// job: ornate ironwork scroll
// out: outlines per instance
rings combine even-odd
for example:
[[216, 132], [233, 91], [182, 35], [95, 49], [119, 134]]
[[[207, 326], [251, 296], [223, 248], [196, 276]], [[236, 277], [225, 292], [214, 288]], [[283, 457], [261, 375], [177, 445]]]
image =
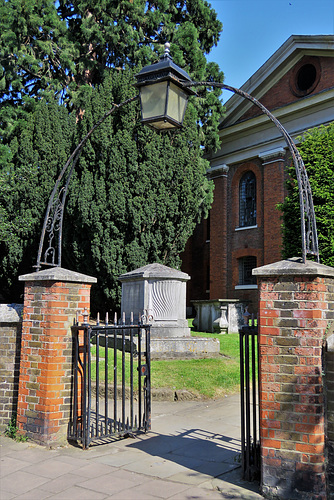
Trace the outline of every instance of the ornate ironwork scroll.
[[45, 215], [39, 246], [36, 267], [38, 272], [42, 266], [60, 267], [62, 255], [62, 231], [65, 205], [68, 188], [75, 167], [84, 146], [93, 133], [106, 119], [118, 109], [138, 99], [140, 96], [135, 96], [119, 104], [114, 104], [112, 108], [106, 112], [81, 141], [72, 153], [65, 164], [56, 182], [50, 197]]
[[314, 207], [311, 188], [305, 166], [301, 156], [292, 138], [277, 118], [264, 106], [255, 98], [242, 90], [223, 84], [215, 82], [184, 82], [184, 86], [196, 86], [213, 87], [227, 90], [239, 95], [244, 98], [250, 101], [262, 110], [262, 111], [276, 126], [285, 139], [293, 160], [296, 172], [299, 191], [299, 195], [301, 219], [302, 256], [303, 262], [306, 263], [306, 258], [308, 254], [316, 256], [318, 262], [320, 261], [319, 256], [319, 252], [316, 222]]

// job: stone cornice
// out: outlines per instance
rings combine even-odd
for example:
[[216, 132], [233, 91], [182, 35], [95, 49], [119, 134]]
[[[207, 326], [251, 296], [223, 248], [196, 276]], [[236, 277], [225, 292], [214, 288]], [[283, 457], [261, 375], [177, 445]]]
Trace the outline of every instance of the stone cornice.
[[262, 152], [259, 154], [259, 158], [263, 161], [263, 165], [265, 165], [276, 161], [283, 160], [284, 160], [285, 154], [285, 149], [282, 147], [277, 147], [279, 148], [274, 148], [270, 150]]
[[216, 178], [223, 177], [227, 176], [229, 169], [228, 165], [224, 164], [220, 164], [222, 165], [217, 165], [212, 167], [208, 170], [207, 174], [210, 179], [214, 179]]

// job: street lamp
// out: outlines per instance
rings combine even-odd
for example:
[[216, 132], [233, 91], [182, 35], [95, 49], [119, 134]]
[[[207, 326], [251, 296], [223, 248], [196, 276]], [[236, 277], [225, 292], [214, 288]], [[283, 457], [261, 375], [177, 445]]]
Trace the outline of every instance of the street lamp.
[[38, 271], [42, 265], [51, 266], [61, 266], [62, 236], [63, 215], [69, 182], [84, 145], [95, 130], [116, 110], [140, 98], [141, 106], [141, 121], [156, 130], [164, 132], [182, 127], [189, 96], [197, 94], [189, 87], [203, 86], [224, 89], [235, 93], [248, 100], [261, 109], [275, 125], [283, 136], [291, 153], [296, 172], [299, 192], [301, 220], [302, 254], [303, 262], [306, 263], [307, 254], [315, 255], [319, 263], [319, 254], [315, 215], [312, 194], [305, 166], [298, 150], [291, 137], [276, 117], [256, 99], [249, 94], [239, 89], [217, 82], [193, 82], [188, 74], [174, 63], [169, 53], [170, 43], [165, 43], [165, 52], [161, 57], [159, 62], [145, 67], [136, 75], [137, 81], [135, 85], [139, 90], [139, 94], [119, 104], [114, 104], [92, 128], [75, 149], [64, 166], [56, 182], [48, 203], [41, 235], [36, 267]]
[[136, 75], [137, 81], [135, 85], [139, 90], [141, 109], [142, 123], [146, 124], [159, 131], [164, 131], [181, 127], [183, 122], [189, 96], [196, 94], [190, 88], [185, 86], [185, 83], [192, 84], [190, 76], [182, 69], [174, 63], [169, 53], [170, 44], [166, 42], [164, 54], [161, 57], [159, 62], [145, 67]]

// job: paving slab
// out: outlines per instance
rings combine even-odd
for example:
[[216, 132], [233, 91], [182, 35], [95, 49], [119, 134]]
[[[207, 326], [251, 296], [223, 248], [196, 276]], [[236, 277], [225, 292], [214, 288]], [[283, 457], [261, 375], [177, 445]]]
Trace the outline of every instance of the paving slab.
[[242, 481], [239, 461], [240, 445], [240, 412], [239, 395], [234, 395], [217, 401], [204, 401], [152, 402], [152, 430], [146, 434], [140, 434], [133, 438], [114, 440], [102, 445], [93, 444], [88, 450], [82, 450], [80, 446], [69, 445], [63, 448], [49, 450], [30, 442], [17, 443], [6, 437], [0, 435], [0, 500], [7, 500], [103, 500], [107, 499], [126, 500], [175, 499], [179, 500], [210, 499], [243, 499], [256, 500], [261, 499], [258, 484]]

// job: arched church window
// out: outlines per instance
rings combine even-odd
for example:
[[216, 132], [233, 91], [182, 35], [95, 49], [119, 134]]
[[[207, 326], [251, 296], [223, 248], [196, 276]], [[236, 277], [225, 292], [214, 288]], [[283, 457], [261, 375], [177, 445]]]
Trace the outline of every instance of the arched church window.
[[251, 171], [249, 171], [243, 175], [240, 181], [239, 188], [239, 227], [245, 227], [252, 226], [256, 225], [256, 179], [255, 174]]

